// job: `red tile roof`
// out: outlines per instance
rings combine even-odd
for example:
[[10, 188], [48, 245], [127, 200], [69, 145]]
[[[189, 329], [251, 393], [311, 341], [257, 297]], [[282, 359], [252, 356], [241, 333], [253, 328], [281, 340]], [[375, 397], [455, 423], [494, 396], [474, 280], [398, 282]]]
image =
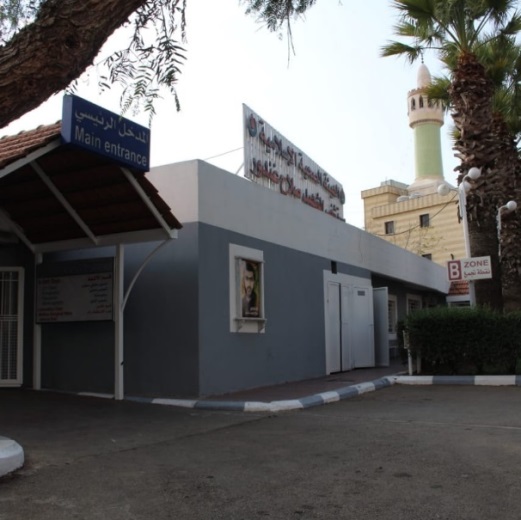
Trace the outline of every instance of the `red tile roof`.
[[467, 281], [453, 281], [450, 286], [449, 295], [450, 296], [457, 296], [468, 295], [469, 293], [469, 286]]
[[[84, 238], [88, 234], [75, 218], [76, 214], [95, 237], [104, 237], [125, 233], [153, 231], [163, 228], [160, 220], [141, 196], [147, 198], [171, 231], [182, 227], [154, 186], [146, 178], [144, 172], [128, 171], [142, 190], [136, 190], [119, 165], [107, 158], [84, 149], [72, 147], [62, 143], [58, 146], [45, 152], [36, 161], [39, 171], [23, 159], [61, 137], [61, 121], [51, 125], [41, 126], [33, 130], [0, 139], [0, 171], [19, 160], [16, 170], [0, 177], [0, 206], [32, 244], [42, 244]], [[40, 175], [40, 169], [67, 202], [69, 207], [64, 206]]]
[[0, 168], [3, 168], [13, 162], [26, 156], [32, 152], [48, 144], [55, 139], [60, 136], [61, 122], [57, 122], [51, 125], [43, 125], [33, 130], [28, 131], [24, 131], [12, 136], [6, 136], [0, 139]]

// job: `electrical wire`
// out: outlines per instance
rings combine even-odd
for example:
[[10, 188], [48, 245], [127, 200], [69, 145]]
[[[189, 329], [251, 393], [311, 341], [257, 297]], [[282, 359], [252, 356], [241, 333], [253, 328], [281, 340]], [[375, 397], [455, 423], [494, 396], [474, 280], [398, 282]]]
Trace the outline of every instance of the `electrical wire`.
[[220, 154], [203, 159], [205, 161], [206, 161], [220, 157], [243, 149], [245, 147], [240, 147], [235, 149], [234, 149]]

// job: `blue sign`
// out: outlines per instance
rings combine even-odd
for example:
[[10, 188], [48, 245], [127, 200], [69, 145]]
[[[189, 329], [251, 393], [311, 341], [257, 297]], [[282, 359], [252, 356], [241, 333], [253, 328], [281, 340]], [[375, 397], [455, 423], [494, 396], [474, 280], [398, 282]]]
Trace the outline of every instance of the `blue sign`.
[[150, 130], [118, 115], [76, 96], [65, 95], [63, 103], [61, 136], [65, 143], [77, 146], [112, 159], [116, 162], [140, 171], [148, 171], [150, 166], [149, 162], [150, 154]]

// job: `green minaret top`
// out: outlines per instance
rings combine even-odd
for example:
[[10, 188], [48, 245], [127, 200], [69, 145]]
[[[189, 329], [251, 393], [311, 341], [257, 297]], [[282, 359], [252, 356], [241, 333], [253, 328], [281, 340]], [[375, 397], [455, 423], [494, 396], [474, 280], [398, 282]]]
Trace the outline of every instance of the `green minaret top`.
[[417, 81], [417, 88], [408, 92], [408, 110], [409, 124], [414, 132], [415, 160], [415, 182], [408, 187], [409, 194], [417, 193], [423, 195], [430, 193], [435, 193], [438, 185], [444, 182], [441, 148], [440, 129], [444, 122], [444, 115], [442, 105], [437, 102], [431, 102], [426, 94], [426, 88], [431, 84], [431, 76], [427, 67], [422, 63], [418, 70]]

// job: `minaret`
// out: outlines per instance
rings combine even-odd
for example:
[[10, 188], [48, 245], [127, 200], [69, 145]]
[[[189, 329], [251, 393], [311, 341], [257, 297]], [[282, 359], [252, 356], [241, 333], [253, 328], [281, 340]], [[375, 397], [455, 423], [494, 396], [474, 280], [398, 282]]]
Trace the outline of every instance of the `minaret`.
[[415, 181], [408, 188], [409, 195], [417, 194], [424, 195], [435, 193], [439, 184], [443, 184], [444, 182], [441, 147], [440, 129], [444, 123], [444, 114], [441, 103], [430, 101], [426, 94], [426, 88], [431, 84], [431, 75], [426, 65], [422, 63], [418, 70], [417, 81], [417, 88], [412, 90], [408, 94], [408, 108], [409, 126], [414, 130], [415, 164]]

